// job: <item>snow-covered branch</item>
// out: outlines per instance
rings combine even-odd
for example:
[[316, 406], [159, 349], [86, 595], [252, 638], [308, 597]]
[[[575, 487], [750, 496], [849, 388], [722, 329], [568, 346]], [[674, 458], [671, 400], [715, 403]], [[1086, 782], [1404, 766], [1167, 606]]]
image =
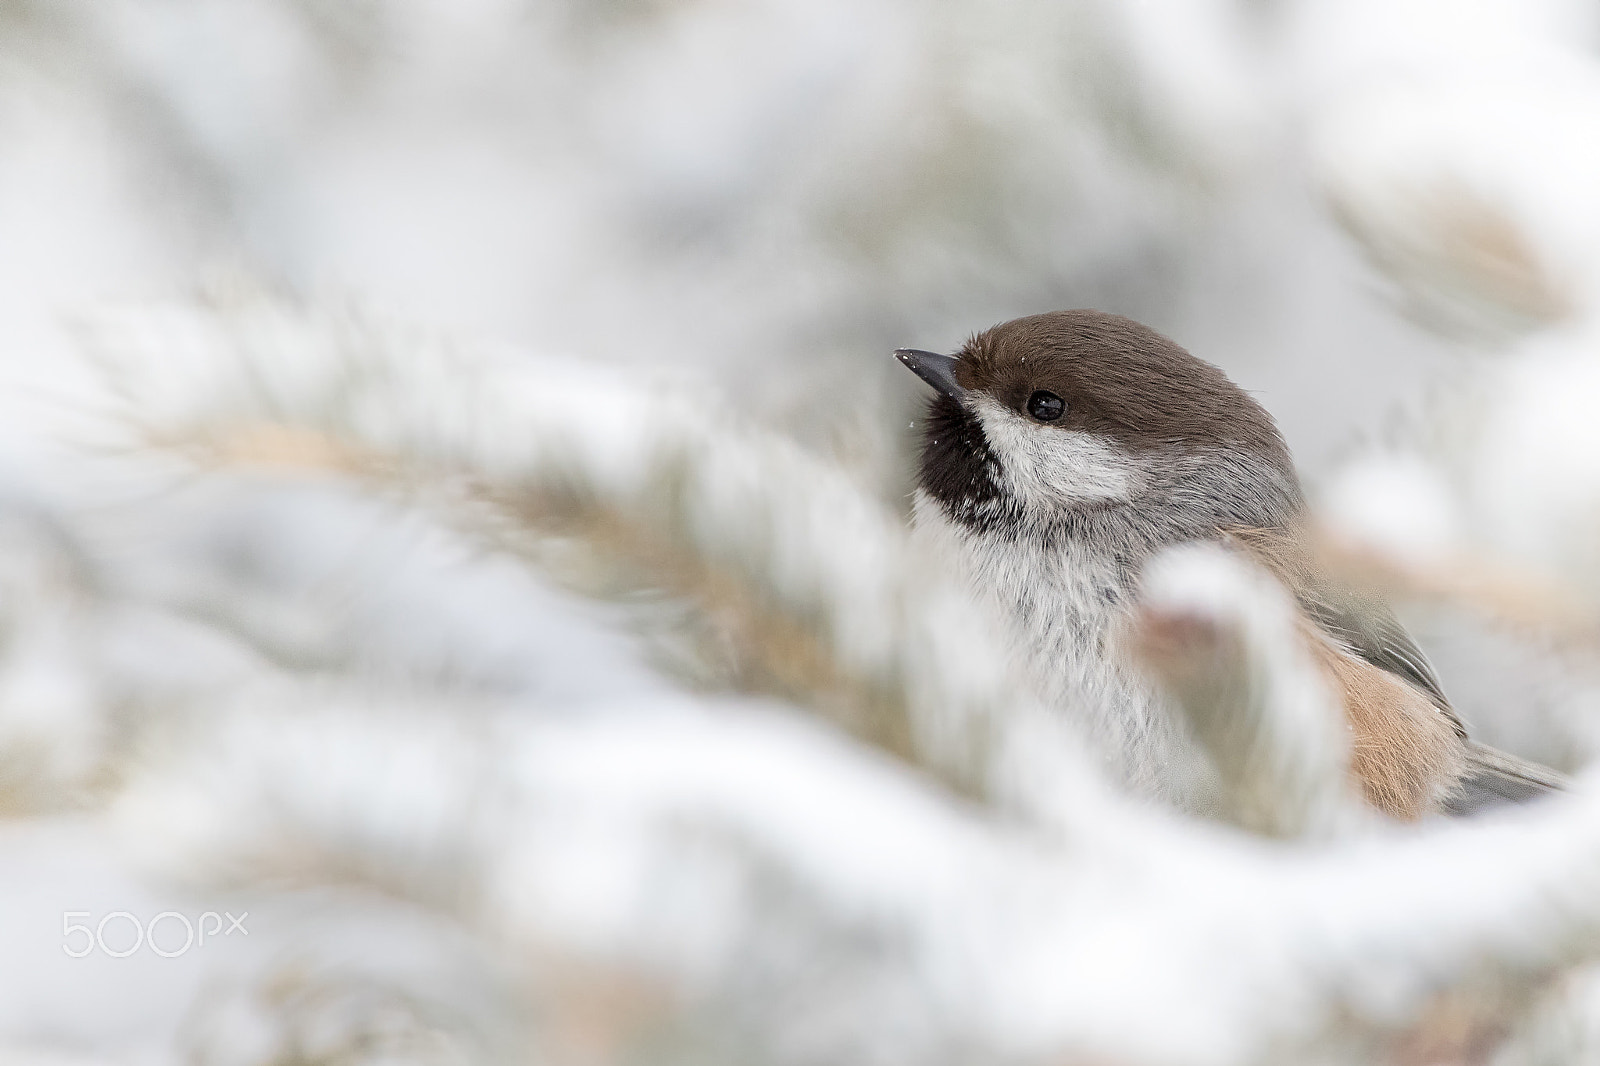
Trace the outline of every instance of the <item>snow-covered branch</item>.
[[1100, 787], [1057, 721], [1016, 684], [987, 617], [933, 559], [924, 558], [900, 519], [847, 475], [781, 436], [746, 425], [662, 375], [632, 374], [579, 361], [455, 348], [366, 317], [305, 311], [255, 300], [218, 308], [190, 307], [101, 318], [88, 333], [91, 351], [109, 386], [111, 446], [165, 446], [200, 462], [308, 464], [365, 478], [373, 487], [432, 495], [498, 542], [537, 550], [528, 534], [556, 534], [584, 541], [612, 566], [631, 567], [641, 582], [697, 598], [713, 616], [723, 614], [741, 655], [755, 661], [744, 682], [807, 701], [865, 738], [942, 774], [955, 785], [1052, 821], [1071, 821], [1078, 791]]

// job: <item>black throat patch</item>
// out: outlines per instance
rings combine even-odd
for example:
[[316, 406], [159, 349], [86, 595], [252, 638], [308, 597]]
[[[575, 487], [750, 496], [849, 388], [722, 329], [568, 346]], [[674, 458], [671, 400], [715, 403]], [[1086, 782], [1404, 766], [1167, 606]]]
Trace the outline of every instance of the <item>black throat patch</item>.
[[952, 519], [980, 532], [1014, 532], [1020, 521], [1020, 509], [1000, 483], [1000, 461], [991, 448], [978, 419], [952, 398], [940, 395], [931, 400], [925, 419], [925, 430], [920, 463], [920, 485]]

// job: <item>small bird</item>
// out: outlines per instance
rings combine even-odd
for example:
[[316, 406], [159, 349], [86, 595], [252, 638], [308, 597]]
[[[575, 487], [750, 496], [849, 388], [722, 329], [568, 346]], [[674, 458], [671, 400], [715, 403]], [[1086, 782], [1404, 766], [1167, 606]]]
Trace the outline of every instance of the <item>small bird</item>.
[[1052, 704], [1073, 709], [1114, 775], [1134, 792], [1202, 812], [1212, 803], [1213, 775], [1175, 707], [1139, 665], [1119, 650], [1117, 637], [1133, 620], [1140, 569], [1156, 552], [1179, 543], [1215, 540], [1247, 555], [1284, 583], [1296, 602], [1312, 652], [1344, 708], [1351, 736], [1351, 771], [1370, 806], [1404, 820], [1527, 800], [1562, 787], [1561, 775], [1471, 742], [1427, 659], [1385, 605], [1333, 582], [1316, 564], [1305, 535], [1303, 495], [1290, 451], [1269, 413], [1215, 367], [1132, 319], [1088, 309], [1021, 317], [974, 335], [955, 356], [901, 348], [895, 357], [937, 391], [928, 409], [914, 508], [915, 529], [949, 557], [1013, 627], [1012, 643]]

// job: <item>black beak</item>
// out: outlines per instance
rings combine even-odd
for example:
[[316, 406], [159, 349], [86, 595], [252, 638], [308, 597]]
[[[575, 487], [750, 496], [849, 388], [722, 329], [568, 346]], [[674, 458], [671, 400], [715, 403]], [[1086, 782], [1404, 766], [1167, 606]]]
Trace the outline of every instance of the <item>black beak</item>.
[[955, 380], [954, 371], [958, 361], [957, 357], [912, 349], [897, 349], [894, 354], [896, 358], [920, 378], [944, 395], [960, 402], [968, 392]]

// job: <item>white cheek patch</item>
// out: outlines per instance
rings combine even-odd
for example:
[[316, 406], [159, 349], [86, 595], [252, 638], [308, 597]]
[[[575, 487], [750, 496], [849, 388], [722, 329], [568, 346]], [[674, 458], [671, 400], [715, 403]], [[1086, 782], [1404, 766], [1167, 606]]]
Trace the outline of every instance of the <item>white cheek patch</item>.
[[1143, 481], [1138, 463], [1109, 440], [1097, 435], [1035, 423], [982, 394], [968, 400], [979, 419], [990, 446], [1000, 461], [1003, 479], [1012, 496], [1025, 505], [1044, 506], [1086, 500], [1130, 500]]

